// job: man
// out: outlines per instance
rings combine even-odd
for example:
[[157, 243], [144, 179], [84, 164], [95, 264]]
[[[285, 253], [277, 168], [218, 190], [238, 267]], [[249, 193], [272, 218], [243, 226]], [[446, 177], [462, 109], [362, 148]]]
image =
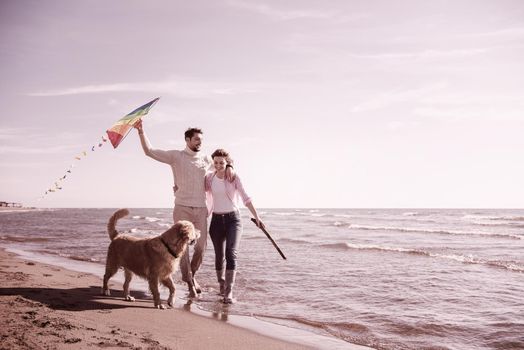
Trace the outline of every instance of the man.
[[[186, 145], [185, 150], [163, 150], [153, 149], [143, 130], [142, 120], [139, 120], [134, 126], [138, 131], [142, 147], [146, 155], [156, 160], [170, 165], [173, 172], [175, 183], [173, 188], [175, 196], [175, 204], [173, 214], [174, 223], [180, 220], [187, 220], [192, 222], [196, 229], [200, 230], [201, 235], [195, 246], [193, 256], [189, 259], [189, 248], [180, 260], [180, 267], [183, 281], [187, 282], [190, 297], [194, 297], [201, 293], [201, 289], [195, 278], [196, 273], [201, 265], [207, 244], [207, 222], [208, 210], [206, 206], [206, 196], [204, 186], [205, 174], [211, 170], [213, 163], [211, 157], [200, 154], [203, 135], [202, 129], [194, 128], [189, 129], [184, 133]], [[231, 164], [228, 164], [228, 172], [227, 176], [230, 181], [234, 177]]]

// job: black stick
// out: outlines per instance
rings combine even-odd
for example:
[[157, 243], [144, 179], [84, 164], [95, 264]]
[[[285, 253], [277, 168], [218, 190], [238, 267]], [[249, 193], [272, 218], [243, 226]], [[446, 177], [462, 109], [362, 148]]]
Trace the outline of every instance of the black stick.
[[265, 233], [265, 234], [277, 250], [284, 260], [288, 260], [287, 259], [281, 250], [273, 239], [267, 231], [266, 229], [257, 225], [257, 221], [253, 218], [251, 218], [251, 221]]

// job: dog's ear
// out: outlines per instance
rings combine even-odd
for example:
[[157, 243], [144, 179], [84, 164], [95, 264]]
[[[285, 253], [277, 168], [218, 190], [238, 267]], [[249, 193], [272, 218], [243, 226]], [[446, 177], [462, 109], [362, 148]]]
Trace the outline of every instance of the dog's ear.
[[194, 229], [194, 225], [190, 222], [185, 220], [181, 220], [181, 221], [176, 222], [174, 226], [172, 228], [176, 233], [177, 237], [189, 239], [190, 235], [191, 237], [191, 232], [196, 229]]
[[181, 227], [180, 229], [181, 235], [187, 239], [189, 239], [192, 233], [195, 229], [193, 224], [191, 222], [187, 221], [181, 223]]
[[172, 241], [176, 240], [179, 236], [180, 226], [179, 222], [178, 222], [170, 228], [161, 235], [165, 239], [168, 241]]

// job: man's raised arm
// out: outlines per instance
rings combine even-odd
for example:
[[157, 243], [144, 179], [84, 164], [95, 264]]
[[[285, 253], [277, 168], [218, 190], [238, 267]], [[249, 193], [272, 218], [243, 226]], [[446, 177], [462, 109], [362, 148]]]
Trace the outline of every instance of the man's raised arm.
[[156, 160], [164, 163], [171, 164], [172, 162], [172, 156], [171, 152], [162, 150], [153, 149], [148, 139], [143, 130], [142, 120], [140, 118], [133, 126], [137, 129], [142, 147], [143, 150], [146, 155]]

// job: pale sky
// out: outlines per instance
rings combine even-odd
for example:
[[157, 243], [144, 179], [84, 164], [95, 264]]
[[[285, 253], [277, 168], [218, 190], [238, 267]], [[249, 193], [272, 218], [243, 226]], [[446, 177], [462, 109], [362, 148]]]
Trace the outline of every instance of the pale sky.
[[[171, 168], [144, 156], [134, 130], [115, 151], [108, 143], [92, 152], [107, 128], [130, 111], [156, 97], [162, 98], [144, 119], [145, 129], [155, 149], [183, 149], [183, 132], [192, 125], [204, 129], [204, 152], [209, 154], [219, 147], [228, 149], [235, 160], [235, 167], [256, 207], [441, 207], [524, 207], [524, 1], [425, 1], [279, 0], [136, 1], [0, 0], [0, 199], [43, 207], [173, 207]], [[75, 168], [62, 183], [62, 190], [38, 199], [74, 162]], [[73, 158], [86, 149], [88, 156], [77, 162]]]

